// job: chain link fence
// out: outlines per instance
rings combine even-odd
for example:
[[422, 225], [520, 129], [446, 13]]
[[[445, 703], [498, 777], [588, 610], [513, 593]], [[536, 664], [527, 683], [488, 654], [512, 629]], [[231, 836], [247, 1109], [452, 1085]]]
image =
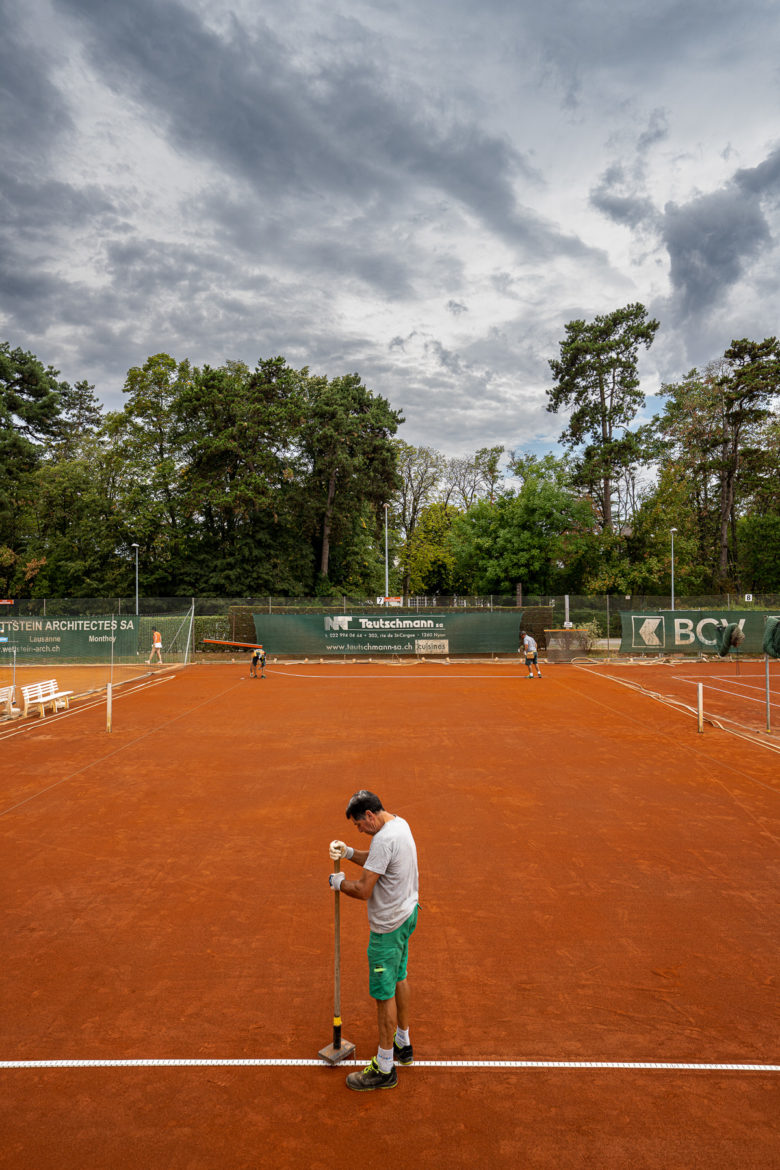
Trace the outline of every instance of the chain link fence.
[[[194, 617], [190, 629], [190, 650], [201, 649], [204, 638], [239, 639], [246, 626], [246, 615], [252, 612], [274, 614], [302, 614], [375, 613], [387, 607], [383, 599], [344, 594], [326, 597], [249, 596], [245, 597], [179, 597], [47, 598], [15, 599], [12, 604], [0, 606], [0, 626], [5, 618], [138, 616], [144, 645], [149, 621], [178, 617], [191, 611]], [[588, 631], [590, 645], [601, 639], [621, 639], [621, 612], [685, 610], [722, 611], [750, 608], [770, 612], [780, 610], [780, 595], [737, 594], [677, 596], [673, 603], [670, 595], [521, 595], [519, 591], [513, 595], [464, 595], [414, 596], [390, 600], [395, 613], [515, 611], [519, 615], [537, 608], [543, 608], [552, 628], [573, 627]]]

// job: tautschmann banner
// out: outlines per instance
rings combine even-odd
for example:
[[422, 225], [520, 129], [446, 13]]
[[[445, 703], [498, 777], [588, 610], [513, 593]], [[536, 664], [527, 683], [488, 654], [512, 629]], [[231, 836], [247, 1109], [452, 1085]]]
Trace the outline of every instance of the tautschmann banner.
[[422, 617], [412, 614], [374, 616], [365, 614], [323, 615], [253, 615], [257, 640], [272, 654], [323, 655], [341, 654], [358, 655], [400, 654], [425, 656], [467, 653], [516, 652], [519, 640], [520, 614], [448, 614]]

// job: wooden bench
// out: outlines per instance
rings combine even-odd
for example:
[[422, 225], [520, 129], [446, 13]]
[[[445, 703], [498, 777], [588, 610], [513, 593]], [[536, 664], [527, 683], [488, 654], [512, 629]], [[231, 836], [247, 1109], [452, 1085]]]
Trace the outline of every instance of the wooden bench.
[[27, 716], [31, 707], [37, 707], [42, 718], [45, 716], [45, 709], [50, 704], [54, 713], [60, 708], [69, 708], [69, 698], [75, 692], [69, 691], [60, 691], [56, 680], [49, 680], [44, 682], [21, 686], [23, 701], [23, 717]]
[[0, 716], [12, 719], [17, 717], [21, 714], [20, 709], [14, 706], [15, 688], [12, 684], [12, 686], [0, 687]]

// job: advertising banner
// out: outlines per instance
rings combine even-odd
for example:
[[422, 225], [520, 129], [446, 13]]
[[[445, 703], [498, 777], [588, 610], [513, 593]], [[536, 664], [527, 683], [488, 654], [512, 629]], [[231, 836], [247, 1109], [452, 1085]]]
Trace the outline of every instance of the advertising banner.
[[137, 616], [55, 617], [4, 617], [0, 611], [0, 656], [4, 657], [14, 651], [18, 657], [38, 657], [50, 659], [107, 661], [112, 658], [135, 656], [138, 650]]
[[691, 654], [717, 654], [719, 650], [719, 634], [728, 625], [735, 623], [745, 636], [739, 647], [739, 653], [761, 654], [767, 614], [762, 611], [731, 611], [726, 612], [686, 611], [662, 611], [654, 614], [623, 612], [620, 653]]
[[270, 615], [257, 613], [253, 615], [257, 640], [272, 654], [323, 655], [343, 654], [373, 656], [385, 654], [427, 656], [469, 653], [508, 653], [517, 652], [521, 617], [520, 613], [450, 614], [421, 617], [414, 614], [382, 615], [361, 614], [317, 615]]

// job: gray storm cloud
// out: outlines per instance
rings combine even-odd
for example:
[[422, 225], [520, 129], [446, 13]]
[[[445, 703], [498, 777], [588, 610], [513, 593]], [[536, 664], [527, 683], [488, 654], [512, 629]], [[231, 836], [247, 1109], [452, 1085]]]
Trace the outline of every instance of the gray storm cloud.
[[30, 349], [72, 381], [87, 377], [108, 406], [118, 406], [127, 369], [162, 351], [201, 364], [276, 355], [332, 376], [354, 370], [405, 413], [404, 439], [458, 452], [489, 445], [553, 442], [561, 426], [543, 410], [549, 370], [567, 321], [639, 300], [653, 307], [662, 327], [645, 371], [649, 388], [721, 353], [738, 324], [742, 336], [775, 332], [780, 298], [775, 279], [780, 151], [774, 143], [780, 9], [757, 0], [658, 5], [490, 0], [372, 5], [359, 0], [269, 0], [259, 7], [248, 0], [127, 0], [121, 5], [92, 0], [0, 0], [0, 121], [4, 163], [0, 174], [0, 337]]

